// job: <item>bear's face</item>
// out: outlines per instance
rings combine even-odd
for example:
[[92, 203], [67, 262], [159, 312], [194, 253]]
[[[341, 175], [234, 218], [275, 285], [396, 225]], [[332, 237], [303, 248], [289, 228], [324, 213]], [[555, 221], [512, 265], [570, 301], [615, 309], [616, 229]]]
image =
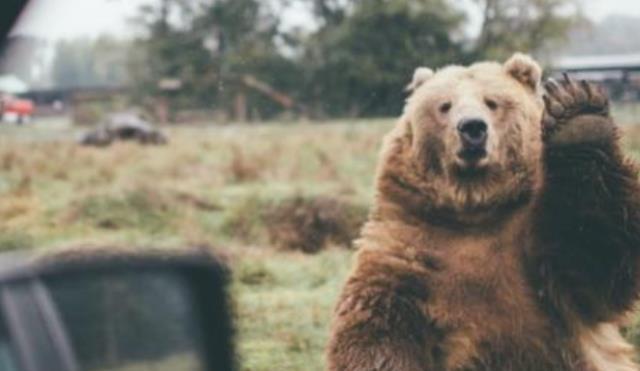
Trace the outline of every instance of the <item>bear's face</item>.
[[[513, 203], [533, 192], [539, 182], [542, 149], [541, 124], [543, 105], [538, 89], [541, 73], [540, 67], [528, 57], [517, 54], [503, 65], [487, 62], [475, 64], [469, 67], [451, 66], [436, 72], [423, 68], [417, 70], [410, 88], [414, 91], [407, 102], [403, 118], [387, 143], [388, 160], [396, 162], [393, 169], [383, 167], [382, 171], [390, 172], [406, 186], [414, 189], [411, 203], [448, 213], [464, 214], [473, 220], [473, 212], [492, 210], [506, 203]], [[400, 167], [398, 161], [404, 162]]]

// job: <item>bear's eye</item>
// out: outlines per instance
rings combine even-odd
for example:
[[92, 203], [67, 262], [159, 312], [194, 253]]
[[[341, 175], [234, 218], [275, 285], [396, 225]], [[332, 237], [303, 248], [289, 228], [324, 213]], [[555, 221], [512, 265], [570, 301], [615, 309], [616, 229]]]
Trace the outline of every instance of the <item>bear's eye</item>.
[[450, 102], [445, 102], [440, 105], [439, 110], [442, 113], [448, 113], [450, 110], [452, 106], [452, 103]]
[[492, 111], [495, 111], [498, 107], [498, 105], [496, 101], [488, 98], [486, 98], [485, 101], [486, 106]]

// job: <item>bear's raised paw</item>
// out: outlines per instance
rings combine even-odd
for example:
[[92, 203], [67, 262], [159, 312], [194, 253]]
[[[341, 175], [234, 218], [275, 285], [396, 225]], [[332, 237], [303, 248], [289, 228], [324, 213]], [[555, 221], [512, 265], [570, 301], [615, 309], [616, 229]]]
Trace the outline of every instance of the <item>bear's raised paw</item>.
[[609, 116], [609, 101], [604, 91], [599, 87], [583, 80], [576, 82], [564, 74], [564, 79], [560, 82], [551, 79], [544, 84], [545, 92], [543, 97], [545, 104], [545, 109], [543, 121], [543, 137], [546, 142], [554, 144], [571, 144], [591, 142], [610, 138], [615, 132], [615, 128]]

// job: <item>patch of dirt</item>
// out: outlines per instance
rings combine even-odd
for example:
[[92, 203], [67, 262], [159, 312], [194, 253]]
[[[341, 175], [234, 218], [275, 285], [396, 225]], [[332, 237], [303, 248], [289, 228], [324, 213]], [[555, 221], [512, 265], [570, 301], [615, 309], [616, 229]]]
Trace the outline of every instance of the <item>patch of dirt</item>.
[[307, 253], [315, 253], [332, 244], [347, 247], [351, 247], [353, 241], [357, 236], [362, 225], [366, 220], [367, 208], [330, 197], [306, 197], [298, 196], [274, 204], [267, 208], [264, 217], [264, 221], [271, 243], [280, 249], [289, 250], [298, 250]]

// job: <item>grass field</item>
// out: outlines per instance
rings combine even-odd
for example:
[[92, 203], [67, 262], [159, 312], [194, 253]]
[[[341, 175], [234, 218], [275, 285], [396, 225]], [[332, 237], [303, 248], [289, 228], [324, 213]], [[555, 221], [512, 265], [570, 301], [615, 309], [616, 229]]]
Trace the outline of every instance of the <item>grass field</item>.
[[[323, 349], [333, 302], [350, 265], [352, 252], [330, 238], [326, 240], [328, 247], [313, 255], [286, 248], [278, 248], [279, 234], [268, 227], [270, 211], [295, 200], [295, 213], [316, 212], [330, 198], [329, 208], [339, 204], [361, 216], [366, 211], [372, 195], [371, 183], [381, 136], [392, 125], [389, 120], [350, 122], [312, 125], [266, 125], [207, 128], [188, 127], [170, 130], [171, 144], [161, 147], [145, 147], [125, 143], [102, 149], [78, 147], [73, 140], [77, 132], [63, 123], [43, 122], [30, 127], [0, 127], [0, 250], [27, 249], [51, 249], [72, 245], [114, 245], [171, 247], [192, 244], [205, 244], [215, 247], [227, 257], [233, 269], [232, 291], [238, 327], [238, 346], [243, 370], [321, 370]], [[625, 144], [632, 157], [640, 155], [640, 130], [628, 125]], [[633, 329], [629, 336], [637, 338]]]
[[62, 122], [45, 122], [29, 127], [0, 126], [0, 250], [33, 248], [47, 250], [72, 245], [122, 245], [170, 247], [192, 244], [207, 244], [215, 247], [227, 256], [234, 270], [233, 291], [238, 321], [238, 345], [244, 370], [320, 370], [328, 322], [337, 291], [349, 267], [351, 253], [342, 246], [330, 247], [315, 255], [275, 248], [264, 224], [264, 211], [293, 199], [313, 200], [326, 197], [365, 212], [371, 196], [371, 183], [380, 137], [390, 126], [390, 121], [338, 123], [319, 125], [284, 125], [170, 129], [171, 144], [163, 147], [146, 147], [125, 143], [106, 148], [88, 148], [77, 146], [73, 140], [77, 133]]

